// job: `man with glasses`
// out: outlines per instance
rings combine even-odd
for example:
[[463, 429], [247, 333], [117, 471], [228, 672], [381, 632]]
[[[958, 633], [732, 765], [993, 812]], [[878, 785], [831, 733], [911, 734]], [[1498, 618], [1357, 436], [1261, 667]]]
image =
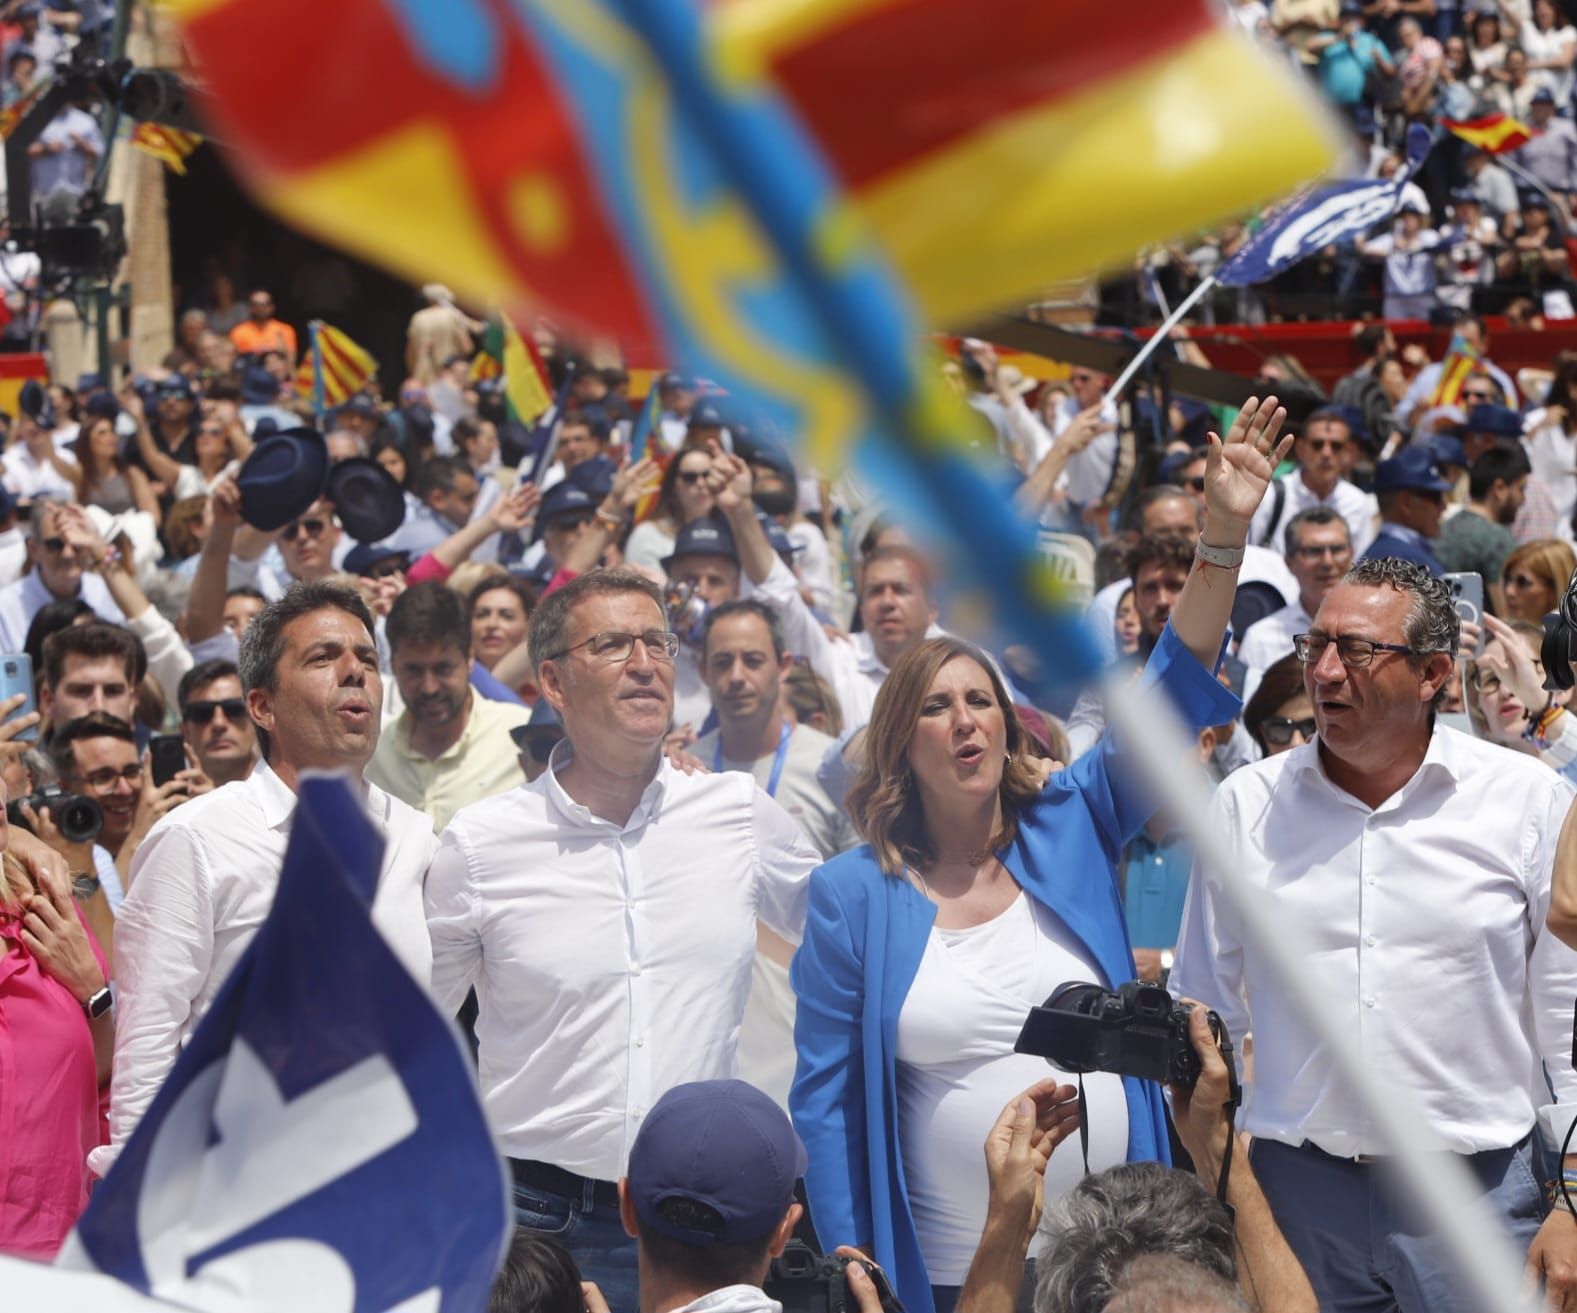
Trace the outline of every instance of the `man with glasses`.
[[1344, 519], [1330, 507], [1314, 506], [1300, 512], [1289, 521], [1285, 530], [1286, 562], [1298, 585], [1298, 599], [1249, 626], [1243, 635], [1237, 654], [1246, 667], [1244, 702], [1251, 698], [1267, 668], [1292, 653], [1294, 636], [1309, 629], [1323, 599], [1347, 571], [1353, 560], [1350, 532]]
[[371, 614], [355, 589], [330, 583], [298, 583], [263, 610], [244, 633], [238, 665], [245, 701], [263, 754], [250, 773], [163, 817], [137, 849], [117, 923], [116, 958], [118, 1020], [110, 1103], [111, 1146], [94, 1151], [89, 1166], [103, 1174], [159, 1089], [181, 1049], [241, 958], [272, 903], [293, 820], [298, 782], [305, 771], [334, 771], [347, 779], [385, 843], [371, 914], [374, 923], [418, 984], [427, 985], [432, 958], [422, 907], [421, 882], [437, 845], [429, 819], [364, 779], [380, 733], [383, 691]]
[[[1530, 1161], [1535, 1123], [1558, 1146], [1577, 1108], [1577, 1075], [1570, 1062], [1572, 1000], [1577, 994], [1577, 956], [1545, 929], [1555, 845], [1572, 800], [1572, 788], [1538, 760], [1438, 726], [1435, 719], [1459, 644], [1459, 621], [1447, 586], [1412, 561], [1363, 559], [1327, 594], [1308, 632], [1295, 639], [1318, 739], [1237, 771], [1217, 791], [1207, 823], [1226, 842], [1234, 874], [1272, 900], [1278, 918], [1302, 928], [1319, 955], [1298, 969], [1315, 972], [1322, 998], [1362, 1062], [1479, 1182], [1489, 1208], [1549, 1285], [1550, 1307], [1568, 1306], [1577, 1292], [1577, 1218], [1557, 1209], [1546, 1219]], [[1266, 955], [1247, 942], [1214, 868], [1195, 867], [1170, 988], [1217, 1011], [1233, 1035], [1254, 1032], [1254, 1079], [1239, 1125], [1253, 1138], [1252, 1165], [1277, 1220], [1326, 1309], [1398, 1309], [1405, 1313], [1464, 1313], [1477, 1305], [1457, 1282], [1438, 1238], [1423, 1231], [1399, 1201], [1384, 1161], [1397, 1147], [1375, 1135], [1318, 1037], [1286, 1002]]]
[[1313, 506], [1328, 506], [1347, 522], [1354, 551], [1361, 554], [1375, 536], [1378, 509], [1375, 498], [1346, 479], [1347, 457], [1355, 441], [1350, 421], [1341, 409], [1327, 406], [1311, 414], [1294, 442], [1293, 455], [1298, 467], [1293, 473], [1277, 479], [1257, 510], [1250, 529], [1250, 543], [1268, 547], [1284, 543], [1285, 526], [1294, 515]]
[[662, 747], [671, 722], [677, 635], [668, 630], [661, 591], [633, 570], [613, 569], [584, 574], [546, 596], [532, 616], [529, 643], [536, 683], [562, 720], [565, 738], [536, 782], [460, 810], [445, 830], [425, 884], [435, 995], [452, 1010], [477, 985], [481, 1083], [493, 1133], [511, 1162], [519, 1224], [554, 1233], [615, 1309], [637, 1308], [635, 1251], [619, 1220], [617, 1189], [636, 1133], [659, 1096], [679, 1083], [732, 1076], [759, 921], [792, 944], [801, 940], [809, 871], [821, 861], [790, 816], [743, 772], [685, 774], [666, 761]]
[[470, 684], [471, 628], [465, 598], [443, 583], [432, 581], [412, 585], [397, 597], [388, 613], [385, 632], [390, 666], [406, 709], [382, 733], [367, 776], [395, 797], [429, 816], [435, 831], [441, 831], [460, 807], [520, 785], [518, 756], [509, 731], [528, 722], [531, 714], [523, 705], [490, 700], [479, 695]]
[[276, 351], [284, 354], [293, 370], [297, 357], [297, 336], [292, 326], [274, 317], [275, 306], [271, 293], [258, 288], [250, 294], [248, 301], [248, 318], [232, 328], [229, 337], [241, 355], [258, 355], [267, 351]]
[[79, 599], [88, 605], [102, 620], [122, 624], [125, 615], [115, 603], [104, 580], [89, 568], [92, 563], [84, 550], [74, 547], [63, 529], [60, 504], [46, 501], [37, 503], [29, 526], [28, 557], [32, 565], [30, 572], [0, 590], [0, 652], [21, 653], [33, 617], [49, 602]]
[[1382, 514], [1382, 528], [1363, 553], [1363, 559], [1395, 558], [1416, 563], [1437, 577], [1445, 572], [1433, 549], [1433, 539], [1439, 536], [1446, 495], [1453, 487], [1440, 470], [1434, 454], [1427, 446], [1405, 447], [1396, 457], [1377, 464], [1374, 483]]
[[214, 659], [195, 666], [181, 678], [177, 698], [181, 719], [181, 732], [188, 749], [200, 768], [218, 786], [245, 779], [250, 773], [258, 756], [255, 728], [246, 708], [237, 666], [228, 660]]

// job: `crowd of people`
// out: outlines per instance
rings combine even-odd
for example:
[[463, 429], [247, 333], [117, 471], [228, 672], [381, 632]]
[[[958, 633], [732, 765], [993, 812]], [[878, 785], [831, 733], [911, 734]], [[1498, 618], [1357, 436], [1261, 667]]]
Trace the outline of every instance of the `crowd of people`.
[[[1377, 1136], [1176, 821], [1156, 809], [1098, 691], [1047, 684], [1056, 661], [990, 635], [878, 489], [806, 468], [734, 399], [673, 371], [655, 376], [649, 431], [629, 372], [542, 333], [560, 405], [539, 423], [513, 416], [504, 382], [472, 368], [479, 326], [434, 286], [411, 323], [410, 375], [388, 396], [374, 384], [321, 418], [292, 389], [298, 341], [260, 288], [225, 333], [193, 311], [165, 368], [123, 387], [24, 387], [0, 467], [0, 739], [9, 849], [0, 907], [0, 1250], [48, 1259], [114, 1162], [270, 907], [303, 771], [349, 775], [387, 843], [372, 918], [415, 978], [471, 1031], [487, 1118], [512, 1176], [518, 1235], [497, 1298], [660, 1313], [698, 1299], [717, 1310], [768, 1307], [759, 1288], [773, 1257], [797, 1234], [850, 1257], [850, 1298], [873, 1309], [883, 1282], [914, 1313], [1143, 1309], [1171, 1290], [1191, 1308], [1467, 1310], [1451, 1256], [1393, 1193]], [[1193, 736], [1187, 760], [1218, 783], [1209, 819], [1239, 865], [1320, 943], [1334, 1010], [1368, 1062], [1472, 1170], [1497, 1218], [1556, 1298], [1577, 1299], [1577, 1220], [1563, 1209], [1561, 1143], [1577, 1105], [1569, 1047], [1577, 957], [1546, 924], [1577, 925], [1556, 852], [1577, 772], [1577, 716], [1543, 688], [1544, 628], [1572, 578], [1574, 360], [1518, 387], [1492, 365], [1481, 321], [1463, 321], [1481, 354], [1454, 409], [1434, 404], [1440, 365], [1418, 368], [1376, 440], [1363, 405], [1334, 400], [1291, 427], [1273, 397], [1222, 415], [1176, 413], [1167, 443], [1138, 461], [1133, 417], [1089, 368], [1037, 385], [973, 342], [950, 368], [976, 447], [1087, 593], [1090, 624], [1112, 661], [1169, 701]], [[1029, 1011], [1069, 980], [1114, 988], [1137, 979], [1193, 1001], [1200, 1083], [1170, 1088], [1109, 1071], [1064, 1075], [1014, 1048]], [[306, 493], [258, 480], [256, 468], [311, 447], [333, 468]], [[1360, 403], [1397, 359], [1378, 328], [1348, 384]], [[1462, 627], [1445, 567], [1482, 581], [1485, 615]], [[388, 488], [395, 513], [375, 530], [354, 488]], [[1219, 1053], [1203, 1009], [1217, 1013], [1237, 1049]]]

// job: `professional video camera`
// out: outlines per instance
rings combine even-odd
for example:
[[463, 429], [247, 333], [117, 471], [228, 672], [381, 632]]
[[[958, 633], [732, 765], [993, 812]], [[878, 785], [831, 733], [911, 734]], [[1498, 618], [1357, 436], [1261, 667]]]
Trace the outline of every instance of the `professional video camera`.
[[1545, 672], [1544, 687], [1553, 692], [1571, 690], [1577, 683], [1577, 672], [1573, 669], [1577, 660], [1577, 574], [1573, 574], [1556, 611], [1544, 617], [1544, 636], [1541, 646], [1541, 661]]
[[47, 807], [52, 821], [68, 843], [84, 843], [94, 841], [103, 829], [104, 817], [99, 803], [85, 796], [66, 793], [57, 787], [50, 787], [11, 802], [6, 805], [7, 821], [33, 832], [22, 810], [24, 806], [31, 807], [36, 814]]
[[[1063, 1070], [1076, 1073], [1107, 1072], [1191, 1088], [1197, 1082], [1202, 1066], [1189, 1035], [1190, 1008], [1175, 1002], [1163, 987], [1133, 980], [1112, 991], [1093, 983], [1071, 982], [1060, 985], [1041, 1007], [1032, 1009], [1015, 1044], [1015, 1051], [1045, 1057]], [[1224, 1031], [1219, 1017], [1212, 1011], [1208, 1018], [1218, 1041]]]
[[[795, 1240], [789, 1242], [781, 1256], [773, 1259], [763, 1289], [768, 1296], [782, 1305], [783, 1313], [853, 1313], [857, 1306], [847, 1284], [846, 1268], [857, 1259], [818, 1253], [802, 1242]], [[881, 1269], [870, 1263], [864, 1263], [865, 1270], [871, 1277], [880, 1298], [882, 1308], [890, 1313], [902, 1313], [902, 1307]]]

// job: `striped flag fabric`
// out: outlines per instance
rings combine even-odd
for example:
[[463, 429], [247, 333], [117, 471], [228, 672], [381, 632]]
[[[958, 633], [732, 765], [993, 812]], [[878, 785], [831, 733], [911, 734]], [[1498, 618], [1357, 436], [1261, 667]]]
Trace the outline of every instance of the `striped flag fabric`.
[[479, 349], [471, 364], [470, 379], [475, 382], [504, 378], [506, 407], [509, 418], [524, 425], [532, 425], [555, 401], [546, 368], [534, 343], [523, 338], [507, 315], [499, 314], [490, 319], [483, 334]]
[[1502, 113], [1494, 113], [1464, 120], [1441, 119], [1442, 126], [1459, 138], [1491, 154], [1504, 154], [1519, 148], [1532, 139], [1532, 129], [1512, 116]]
[[138, 123], [129, 138], [131, 145], [158, 159], [174, 172], [183, 176], [186, 172], [186, 160], [202, 143], [204, 138], [199, 134], [149, 122]]
[[1481, 354], [1458, 333], [1453, 333], [1436, 385], [1429, 402], [1429, 408], [1457, 404], [1467, 378], [1481, 362]]
[[53, 80], [53, 76], [45, 76], [38, 79], [22, 98], [0, 112], [0, 141], [7, 139], [13, 134], [19, 122], [48, 89]]
[[[655, 382], [649, 389], [631, 432], [630, 445], [630, 461], [637, 461], [643, 458], [650, 458], [665, 472], [673, 456], [662, 441], [658, 417], [660, 402]], [[648, 519], [657, 511], [661, 490], [660, 485], [647, 491], [637, 503], [634, 514], [634, 522], [639, 523]]]
[[311, 321], [309, 350], [298, 369], [296, 381], [298, 390], [312, 398], [314, 407], [319, 412], [343, 404], [376, 376], [378, 371], [376, 360], [362, 347], [340, 330], [322, 321]]

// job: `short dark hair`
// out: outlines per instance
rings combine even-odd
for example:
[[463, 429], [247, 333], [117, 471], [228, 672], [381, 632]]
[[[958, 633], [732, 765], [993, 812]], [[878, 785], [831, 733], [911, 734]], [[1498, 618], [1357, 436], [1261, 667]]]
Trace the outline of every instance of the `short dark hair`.
[[267, 603], [268, 597], [257, 588], [244, 585], [228, 589], [225, 594], [225, 600], [237, 597], [244, 597]]
[[1140, 571], [1145, 565], [1157, 564], [1181, 569], [1186, 572], [1191, 570], [1194, 558], [1194, 548], [1181, 536], [1174, 534], [1142, 535], [1128, 554], [1129, 579], [1136, 583]]
[[427, 581], [408, 586], [394, 601], [386, 621], [385, 634], [391, 654], [403, 644], [435, 643], [444, 646], [452, 645], [468, 656], [471, 647], [469, 610], [466, 601], [453, 589], [443, 582]]
[[529, 618], [538, 603], [537, 591], [523, 579], [513, 574], [502, 575], [494, 574], [485, 577], [471, 588], [466, 600], [467, 612], [473, 616], [481, 597], [490, 591], [501, 590], [512, 592], [521, 604], [525, 615]]
[[1318, 408], [1308, 415], [1304, 422], [1300, 437], [1305, 436], [1309, 426], [1316, 422], [1332, 422], [1341, 424], [1347, 431], [1349, 439], [1355, 436], [1352, 418], [1343, 408], [1333, 405], [1326, 405]]
[[1521, 442], [1498, 441], [1481, 453], [1471, 466], [1469, 476], [1469, 496], [1471, 500], [1480, 501], [1487, 497], [1496, 481], [1503, 480], [1508, 486], [1531, 472], [1531, 462]]
[[239, 679], [239, 670], [235, 663], [223, 658], [214, 658], [193, 666], [182, 677], [177, 688], [177, 708], [183, 715], [192, 696], [196, 691], [221, 679], [233, 677]]
[[[929, 597], [935, 586], [932, 565], [920, 551], [908, 544], [898, 543], [878, 546], [864, 557], [861, 565], [862, 595], [864, 575], [871, 565], [888, 561], [906, 561], [919, 577], [920, 585]], [[890, 523], [886, 528], [894, 527]]]
[[682, 1286], [714, 1290], [733, 1285], [759, 1285], [769, 1259], [772, 1233], [753, 1241], [730, 1244], [715, 1244], [704, 1247], [687, 1244], [653, 1231], [637, 1218], [638, 1246], [649, 1267]]
[[419, 466], [411, 480], [413, 493], [423, 502], [434, 491], [450, 492], [463, 475], [475, 478], [474, 472], [466, 462], [456, 457], [436, 456], [425, 461]]
[[[268, 604], [254, 619], [241, 637], [238, 667], [244, 694], [258, 688], [273, 692], [277, 686], [277, 665], [283, 654], [285, 629], [296, 620], [321, 610], [337, 608], [361, 622], [371, 638], [375, 628], [373, 617], [361, 595], [355, 588], [325, 580], [321, 581], [298, 581], [292, 584], [280, 598]], [[262, 755], [267, 761], [270, 751], [269, 734], [259, 724], [256, 729]]]
[[[1135, 499], [1128, 523], [1132, 530], [1143, 533], [1143, 516], [1150, 506], [1162, 501], [1183, 500], [1196, 508], [1196, 520], [1202, 520], [1203, 511], [1183, 487], [1170, 483], [1159, 483], [1146, 488]], [[1198, 458], [1191, 456], [1189, 463]]]
[[86, 624], [69, 624], [49, 635], [43, 646], [45, 687], [56, 689], [63, 677], [67, 656], [76, 656], [88, 659], [119, 658], [127, 671], [128, 683], [134, 686], [140, 683], [146, 668], [146, 660], [140, 641], [126, 629], [104, 622], [93, 622]]
[[103, 711], [95, 711], [69, 721], [50, 737], [47, 747], [47, 753], [58, 774], [63, 778], [75, 773], [76, 763], [73, 744], [81, 741], [109, 737], [136, 744], [136, 736], [132, 726], [120, 718]]
[[493, 1285], [488, 1304], [488, 1313], [584, 1313], [585, 1302], [581, 1290], [582, 1276], [571, 1254], [553, 1237], [522, 1227], [517, 1227]]
[[709, 610], [704, 622], [702, 652], [705, 658], [711, 632], [716, 623], [741, 615], [752, 615], [762, 620], [767, 626], [775, 656], [781, 659], [787, 650], [781, 618], [774, 607], [757, 597], [731, 600]]
[[528, 649], [534, 676], [540, 684], [540, 668], [544, 661], [556, 657], [563, 648], [570, 618], [576, 604], [589, 596], [629, 593], [640, 593], [651, 600], [666, 623], [666, 610], [662, 591], [654, 582], [636, 571], [622, 568], [594, 570], [580, 576], [545, 596], [532, 614], [528, 637]]
[[481, 435], [482, 429], [480, 420], [470, 417], [465, 417], [454, 422], [450, 431], [451, 439], [457, 448], [461, 448], [468, 442]]
[[1351, 532], [1343, 516], [1329, 506], [1314, 505], [1297, 512], [1287, 523], [1283, 530], [1283, 542], [1285, 554], [1290, 555], [1296, 551], [1301, 542], [1301, 526], [1341, 523], [1351, 545]]

